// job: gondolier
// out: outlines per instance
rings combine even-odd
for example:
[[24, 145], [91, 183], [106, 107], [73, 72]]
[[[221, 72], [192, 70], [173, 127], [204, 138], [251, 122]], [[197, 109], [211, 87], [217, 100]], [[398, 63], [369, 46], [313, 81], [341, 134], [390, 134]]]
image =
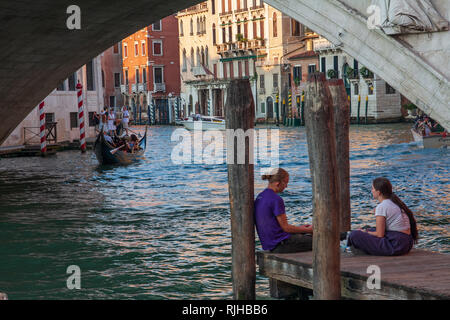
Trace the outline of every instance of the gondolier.
[[110, 110], [108, 116], [108, 130], [110, 135], [113, 136], [116, 129], [115, 122], [115, 117], [114, 113], [113, 108], [110, 108]]

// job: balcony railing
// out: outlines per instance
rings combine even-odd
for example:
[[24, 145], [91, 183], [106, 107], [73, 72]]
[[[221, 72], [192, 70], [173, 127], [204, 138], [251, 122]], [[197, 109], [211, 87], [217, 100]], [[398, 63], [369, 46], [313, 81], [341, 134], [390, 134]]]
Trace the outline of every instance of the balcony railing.
[[165, 92], [166, 88], [165, 83], [154, 83], [154, 92]]
[[194, 66], [192, 72], [194, 76], [198, 77], [199, 76], [205, 76], [207, 74], [203, 66], [196, 66], [195, 68]]
[[138, 86], [138, 92], [144, 92], [145, 90], [146, 85], [143, 83], [139, 83]]
[[336, 45], [332, 44], [331, 42], [324, 38], [318, 38], [320, 39], [313, 40], [313, 45], [314, 51], [332, 50], [337, 48]]
[[129, 92], [129, 86], [126, 84], [127, 85], [123, 84], [121, 86], [120, 84], [120, 89], [122, 94], [125, 94]]

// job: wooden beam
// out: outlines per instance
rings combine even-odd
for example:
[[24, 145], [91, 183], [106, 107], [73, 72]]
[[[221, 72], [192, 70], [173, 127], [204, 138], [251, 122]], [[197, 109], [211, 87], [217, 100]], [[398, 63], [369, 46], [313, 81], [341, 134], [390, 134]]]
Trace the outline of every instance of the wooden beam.
[[337, 180], [336, 157], [335, 129], [332, 97], [324, 73], [314, 73], [309, 76], [306, 91], [305, 119], [313, 193], [313, 225], [314, 229], [313, 240], [313, 253], [314, 257], [313, 270], [313, 290], [315, 299], [339, 299], [341, 291], [340, 282], [339, 218], [339, 202]]
[[[231, 80], [227, 93], [227, 102], [225, 108], [225, 112], [227, 135], [227, 149], [229, 153], [233, 149], [233, 156], [227, 158], [229, 194], [231, 214], [232, 254], [232, 269], [233, 295], [234, 299], [240, 299], [251, 300], [255, 299], [255, 283], [256, 277], [254, 212], [254, 181], [253, 146], [255, 110], [250, 84], [248, 79]], [[241, 128], [243, 133], [249, 133], [249, 137], [244, 138], [244, 145], [239, 145], [239, 141], [234, 134], [239, 132]], [[245, 161], [239, 161], [239, 154], [245, 152]]]

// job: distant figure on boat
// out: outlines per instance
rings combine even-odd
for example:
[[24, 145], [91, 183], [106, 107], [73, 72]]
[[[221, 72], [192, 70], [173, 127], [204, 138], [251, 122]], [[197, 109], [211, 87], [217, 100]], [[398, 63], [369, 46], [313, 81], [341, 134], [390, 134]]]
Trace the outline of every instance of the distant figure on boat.
[[100, 120], [99, 131], [108, 131], [107, 124], [107, 109], [105, 106], [103, 110], [100, 114]]
[[122, 111], [122, 125], [123, 129], [125, 129], [127, 135], [129, 134], [128, 131], [129, 116], [129, 112], [126, 106], [124, 104]]
[[110, 135], [113, 136], [116, 129], [115, 122], [115, 116], [113, 108], [110, 108], [110, 111], [108, 115], [108, 130]]
[[289, 224], [287, 218], [283, 199], [278, 194], [284, 191], [289, 182], [289, 175], [287, 171], [281, 168], [276, 168], [270, 174], [262, 175], [262, 180], [268, 180], [268, 187], [257, 196], [254, 207], [254, 214], [256, 229], [261, 243], [264, 250], [269, 250], [275, 253], [287, 253], [307, 251], [312, 250], [312, 237], [313, 229], [311, 225], [295, 226]]
[[375, 209], [376, 227], [365, 230], [355, 230], [350, 233], [348, 239], [348, 246], [361, 250], [367, 254], [379, 256], [393, 256], [407, 254], [418, 240], [418, 234], [416, 221], [412, 212], [399, 198], [396, 194], [392, 192], [392, 186], [390, 182], [387, 178], [380, 177], [373, 180], [372, 189], [372, 194], [374, 199], [378, 200], [379, 203]]
[[131, 138], [131, 140], [128, 144], [129, 152], [134, 153], [140, 149], [138, 139], [136, 135], [134, 134], [132, 134], [130, 138]]

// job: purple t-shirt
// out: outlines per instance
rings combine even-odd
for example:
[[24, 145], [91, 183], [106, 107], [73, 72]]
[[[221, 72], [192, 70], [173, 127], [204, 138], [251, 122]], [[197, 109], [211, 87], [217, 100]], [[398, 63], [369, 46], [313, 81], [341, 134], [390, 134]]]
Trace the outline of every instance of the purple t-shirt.
[[267, 188], [256, 197], [254, 208], [254, 213], [256, 229], [261, 243], [264, 250], [271, 250], [275, 248], [278, 243], [290, 237], [290, 234], [283, 231], [276, 217], [281, 214], [285, 213], [284, 200], [271, 189]]

